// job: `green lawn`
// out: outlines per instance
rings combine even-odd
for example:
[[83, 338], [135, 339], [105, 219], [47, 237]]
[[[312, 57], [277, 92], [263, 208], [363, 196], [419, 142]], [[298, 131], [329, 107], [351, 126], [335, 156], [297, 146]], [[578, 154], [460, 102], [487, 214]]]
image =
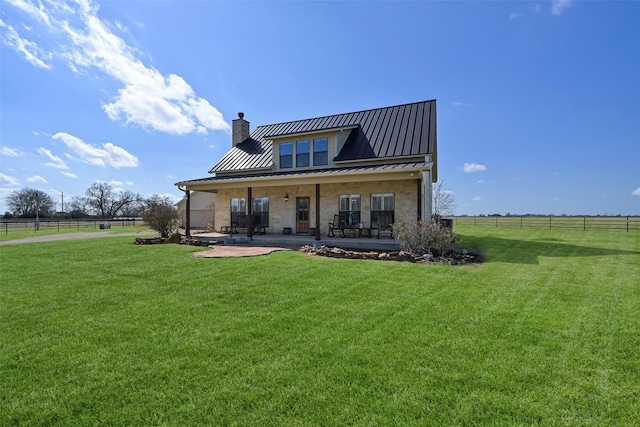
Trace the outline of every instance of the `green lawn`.
[[61, 234], [66, 234], [80, 232], [103, 232], [120, 233], [143, 232], [152, 231], [149, 227], [143, 225], [133, 226], [124, 226], [120, 225], [114, 226], [109, 229], [101, 229], [97, 226], [93, 225], [88, 225], [70, 226], [66, 224], [59, 228], [55, 226], [42, 227], [36, 232], [33, 226], [27, 227], [14, 227], [7, 230], [4, 227], [0, 228], [0, 242], [38, 236]]
[[196, 259], [189, 254], [202, 249], [177, 245], [134, 246], [132, 236], [0, 247], [0, 425], [294, 425], [301, 426], [364, 425], [617, 425], [637, 425], [640, 418], [640, 233], [599, 231], [475, 228], [458, 227], [464, 246], [482, 248], [488, 261], [480, 266], [458, 267], [312, 257], [296, 252], [280, 252], [256, 258]]

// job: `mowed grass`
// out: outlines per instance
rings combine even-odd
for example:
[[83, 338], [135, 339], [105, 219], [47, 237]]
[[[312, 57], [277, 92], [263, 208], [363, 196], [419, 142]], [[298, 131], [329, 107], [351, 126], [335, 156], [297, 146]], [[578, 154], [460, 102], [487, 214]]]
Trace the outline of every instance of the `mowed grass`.
[[50, 235], [65, 234], [80, 232], [101, 232], [120, 233], [143, 232], [151, 232], [152, 230], [148, 227], [143, 225], [137, 226], [123, 226], [119, 225], [105, 230], [93, 225], [70, 226], [67, 225], [59, 227], [53, 226], [43, 227], [36, 231], [33, 226], [27, 227], [16, 227], [5, 230], [4, 227], [0, 228], [0, 242], [40, 236]]
[[596, 231], [457, 228], [464, 246], [482, 248], [488, 261], [480, 266], [457, 267], [311, 257], [297, 252], [281, 252], [254, 258], [196, 259], [190, 253], [201, 249], [176, 245], [134, 246], [130, 237], [0, 247], [0, 425], [286, 425], [309, 426], [356, 425], [637, 425], [640, 415], [640, 233]]

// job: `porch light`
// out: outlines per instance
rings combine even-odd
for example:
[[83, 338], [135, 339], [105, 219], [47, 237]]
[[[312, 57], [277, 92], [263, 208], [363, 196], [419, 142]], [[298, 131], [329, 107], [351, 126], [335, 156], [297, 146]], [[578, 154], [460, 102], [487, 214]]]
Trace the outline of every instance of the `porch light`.
[[289, 198], [288, 193], [287, 191], [284, 197], [284, 201], [287, 202], [289, 201]]

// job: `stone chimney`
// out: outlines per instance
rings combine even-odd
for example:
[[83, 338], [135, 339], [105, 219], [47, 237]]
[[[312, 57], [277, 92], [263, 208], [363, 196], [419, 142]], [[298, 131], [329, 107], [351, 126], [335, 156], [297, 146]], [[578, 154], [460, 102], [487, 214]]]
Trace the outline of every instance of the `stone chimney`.
[[232, 147], [235, 147], [250, 136], [249, 122], [244, 119], [244, 113], [239, 111], [238, 115], [238, 119], [232, 120]]

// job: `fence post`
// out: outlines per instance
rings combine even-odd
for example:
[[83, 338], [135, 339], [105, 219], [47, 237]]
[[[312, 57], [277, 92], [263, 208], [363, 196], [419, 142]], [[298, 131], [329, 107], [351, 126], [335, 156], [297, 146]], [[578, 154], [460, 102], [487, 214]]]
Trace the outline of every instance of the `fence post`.
[[552, 226], [552, 218], [553, 217], [549, 216], [549, 227], [551, 230]]
[[628, 233], [629, 229], [629, 216], [627, 216], [626, 223], [626, 230]]
[[583, 219], [583, 231], [586, 231], [586, 216], [584, 216]]

